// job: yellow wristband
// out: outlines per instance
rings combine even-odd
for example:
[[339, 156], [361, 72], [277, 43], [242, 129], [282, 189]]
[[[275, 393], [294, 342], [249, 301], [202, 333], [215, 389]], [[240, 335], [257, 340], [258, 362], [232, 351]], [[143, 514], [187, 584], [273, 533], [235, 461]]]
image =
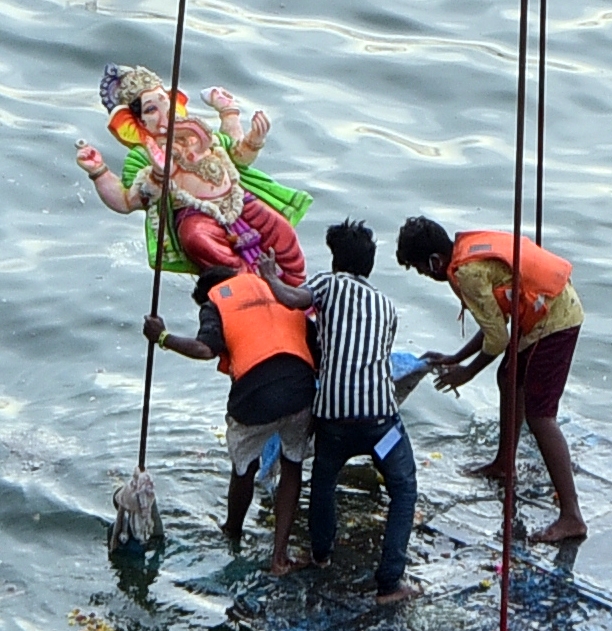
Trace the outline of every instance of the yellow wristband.
[[165, 330], [163, 330], [160, 334], [157, 342], [160, 348], [164, 350], [168, 350], [167, 349], [164, 345], [166, 338], [170, 335], [169, 331]]

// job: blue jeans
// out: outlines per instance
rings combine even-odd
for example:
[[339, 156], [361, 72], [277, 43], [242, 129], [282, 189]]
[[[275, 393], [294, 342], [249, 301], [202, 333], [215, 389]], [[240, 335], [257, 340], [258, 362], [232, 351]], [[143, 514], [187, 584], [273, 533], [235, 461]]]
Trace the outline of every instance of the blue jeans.
[[[379, 421], [373, 420], [333, 421], [317, 419], [315, 442], [315, 455], [312, 472], [309, 514], [309, 526], [313, 558], [320, 562], [328, 558], [332, 552], [336, 530], [335, 490], [340, 470], [351, 457], [359, 455], [371, 455], [374, 464], [383, 477], [390, 501], [380, 564], [375, 574], [379, 595], [391, 593], [397, 589], [406, 565], [406, 551], [413, 521], [417, 494], [416, 469], [411, 444], [400, 418], [396, 415]], [[401, 439], [381, 461], [373, 447], [394, 426], [400, 431]]]

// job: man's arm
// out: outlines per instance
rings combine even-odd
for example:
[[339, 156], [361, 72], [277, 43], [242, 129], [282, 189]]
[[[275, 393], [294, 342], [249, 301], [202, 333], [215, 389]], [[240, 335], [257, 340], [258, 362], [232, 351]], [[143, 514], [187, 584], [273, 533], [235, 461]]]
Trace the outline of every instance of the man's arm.
[[498, 269], [492, 261], [483, 261], [470, 263], [459, 268], [456, 273], [459, 283], [460, 295], [462, 302], [467, 308], [482, 332], [482, 351], [494, 357], [504, 352], [509, 342], [510, 337], [508, 332], [507, 319], [499, 306], [493, 292], [494, 281], [499, 277]]
[[455, 365], [443, 366], [440, 372], [434, 381], [434, 385], [436, 389], [444, 392], [450, 392], [470, 381], [496, 358], [496, 356], [485, 353], [481, 351], [471, 363], [466, 366], [460, 365]]
[[426, 359], [431, 365], [438, 366], [454, 366], [471, 357], [482, 349], [484, 337], [482, 330], [479, 330], [461, 349], [454, 354], [446, 354], [434, 351], [428, 351], [422, 355], [420, 359]]
[[[480, 329], [465, 346], [452, 357], [452, 364], [443, 369], [433, 384], [438, 390], [447, 391], [458, 387], [470, 381], [480, 372], [489, 365], [505, 350], [509, 338], [507, 330], [506, 320], [493, 294], [489, 267], [482, 263], [471, 263], [456, 271], [459, 282], [459, 297], [469, 310]], [[457, 364], [475, 354], [479, 353], [467, 366]]]
[[166, 329], [163, 319], [158, 317], [145, 316], [145, 323], [142, 331], [149, 341], [159, 344], [161, 348], [171, 350], [189, 358], [203, 360], [209, 360], [217, 357], [210, 347], [199, 340], [170, 334]]
[[287, 285], [277, 276], [274, 250], [271, 247], [268, 255], [262, 252], [259, 259], [259, 271], [261, 278], [267, 282], [278, 302], [291, 309], [300, 309], [304, 310], [311, 306], [313, 301], [312, 294], [308, 289], [300, 287], [297, 288]]
[[458, 364], [479, 352], [482, 348], [484, 337], [482, 330], [479, 330], [459, 351], [457, 351], [453, 357], [454, 361], [452, 363]]

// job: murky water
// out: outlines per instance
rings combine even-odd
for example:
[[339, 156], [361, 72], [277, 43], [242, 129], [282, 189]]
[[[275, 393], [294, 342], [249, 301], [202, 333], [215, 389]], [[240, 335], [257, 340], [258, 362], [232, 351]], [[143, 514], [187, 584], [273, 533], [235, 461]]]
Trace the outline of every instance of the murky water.
[[[106, 62], [146, 65], [170, 81], [176, 9], [168, 0], [104, 0], [94, 1], [0, 0], [0, 178], [2, 255], [0, 269], [0, 629], [68, 629], [68, 614], [75, 607], [104, 619], [116, 629], [495, 629], [499, 594], [494, 565], [499, 560], [500, 492], [495, 486], [459, 475], [464, 466], [489, 458], [496, 445], [496, 392], [493, 368], [483, 373], [456, 398], [436, 393], [427, 377], [401, 408], [419, 463], [419, 518], [426, 527], [411, 539], [412, 575], [421, 579], [429, 594], [413, 606], [384, 614], [372, 607], [374, 565], [385, 500], [362, 462], [350, 467], [339, 495], [343, 523], [336, 567], [329, 575], [307, 572], [278, 581], [265, 574], [272, 541], [269, 498], [259, 492], [246, 522], [247, 535], [239, 554], [228, 549], [216, 525], [223, 517], [230, 466], [223, 440], [223, 414], [228, 385], [211, 364], [199, 364], [171, 354], [156, 354], [147, 465], [154, 477], [168, 541], [164, 553], [132, 566], [113, 567], [105, 556], [105, 524], [114, 518], [110, 493], [137, 463], [146, 347], [140, 325], [150, 306], [152, 277], [145, 260], [141, 216], [119, 217], [102, 206], [85, 174], [74, 163], [74, 141], [81, 136], [99, 147], [112, 169], [119, 170], [125, 152], [106, 130], [106, 116], [98, 98], [98, 83]], [[197, 97], [201, 87], [221, 84], [239, 96], [245, 121], [257, 107], [266, 110], [273, 128], [257, 165], [288, 185], [308, 190], [316, 200], [298, 229], [311, 273], [329, 266], [325, 227], [348, 216], [366, 220], [377, 232], [379, 248], [373, 282], [396, 301], [401, 318], [397, 347], [417, 354], [431, 348], [450, 351], [461, 345], [458, 306], [448, 287], [403, 272], [394, 261], [396, 231], [407, 215], [423, 213], [442, 222], [450, 231], [486, 227], [510, 230], [513, 220], [518, 3], [433, 0], [302, 2], [263, 0], [235, 3], [195, 0], [188, 2], [181, 80], [194, 112], [216, 121]], [[608, 3], [563, 1], [549, 5], [544, 244], [574, 262], [574, 280], [588, 312], [560, 415], [576, 467], [576, 478], [591, 537], [570, 552], [545, 546], [530, 549], [514, 580], [513, 612], [516, 628], [596, 630], [611, 627], [608, 611], [589, 596], [612, 592], [609, 564], [612, 523], [609, 407], [610, 399], [611, 180], [612, 20]], [[519, 454], [518, 512], [527, 531], [544, 523], [554, 514], [551, 486], [534, 443], [526, 435]], [[524, 212], [526, 234], [533, 234], [537, 16], [531, 18]], [[174, 332], [194, 334], [198, 316], [190, 297], [192, 278], [164, 275], [160, 311]], [[548, 583], [548, 570], [561, 567], [573, 577], [571, 598]], [[551, 603], [545, 617], [525, 595], [531, 584]], [[307, 547], [304, 525], [305, 490], [294, 545]]]

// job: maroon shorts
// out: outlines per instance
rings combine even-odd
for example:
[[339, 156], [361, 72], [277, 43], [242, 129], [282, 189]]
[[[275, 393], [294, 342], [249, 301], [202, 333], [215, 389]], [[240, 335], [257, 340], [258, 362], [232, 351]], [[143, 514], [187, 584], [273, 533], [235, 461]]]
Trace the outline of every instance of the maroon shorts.
[[[575, 326], [547, 336], [531, 345], [517, 355], [517, 387], [523, 387], [525, 400], [525, 414], [527, 419], [547, 418], [553, 418], [557, 416], [560, 399], [564, 391], [579, 333], [581, 326]], [[510, 357], [508, 348], [498, 370], [498, 383], [505, 381], [509, 365]]]

